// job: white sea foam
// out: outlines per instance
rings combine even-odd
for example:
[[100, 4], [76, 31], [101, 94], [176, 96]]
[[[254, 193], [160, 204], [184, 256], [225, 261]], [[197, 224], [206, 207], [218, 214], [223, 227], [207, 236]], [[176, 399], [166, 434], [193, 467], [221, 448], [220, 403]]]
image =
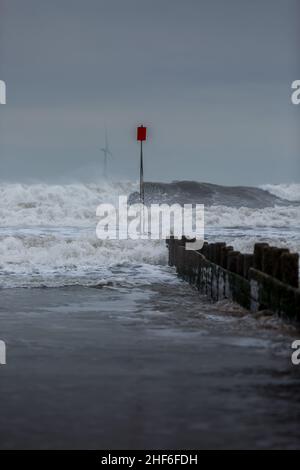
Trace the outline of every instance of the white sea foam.
[[278, 227], [276, 228], [296, 227], [300, 227], [300, 206], [282, 206], [268, 207], [261, 209], [256, 209], [244, 207], [238, 208], [223, 206], [210, 206], [206, 211], [205, 223], [206, 227], [218, 227], [245, 228], [249, 227], [256, 228]]
[[36, 184], [31, 185], [19, 184], [0, 184], [0, 216], [1, 226], [88, 226], [96, 223], [96, 208], [101, 202], [110, 203], [114, 203], [119, 195], [128, 195], [137, 188], [136, 184], [128, 182], [115, 184], [101, 183], [101, 185], [92, 184], [88, 185], [80, 184], [58, 185]]
[[[128, 195], [137, 189], [137, 184], [128, 182], [113, 184], [103, 183], [99, 185], [94, 184], [86, 185], [82, 184], [56, 185], [36, 184], [32, 185], [16, 184], [0, 184], [0, 223], [2, 227], [17, 226], [27, 227], [34, 226], [49, 226], [94, 227], [96, 222], [96, 207], [101, 203], [115, 203], [119, 195]], [[280, 206], [261, 209], [253, 209], [244, 207], [238, 208], [230, 207], [223, 206], [212, 206], [208, 209], [206, 217], [206, 224], [210, 226], [239, 227], [251, 226], [256, 227], [282, 227], [300, 225], [300, 206], [290, 206], [284, 207]], [[300, 201], [300, 185], [267, 185], [263, 188], [279, 193], [282, 197], [289, 196], [290, 201]], [[200, 205], [202, 201], [195, 201]]]
[[167, 259], [164, 241], [140, 241], [137, 245], [136, 241], [128, 240], [123, 241], [105, 240], [98, 240], [93, 233], [81, 231], [79, 236], [75, 230], [73, 236], [69, 228], [66, 235], [61, 229], [58, 233], [49, 235], [43, 234], [16, 234], [12, 236], [0, 236], [0, 268], [2, 276], [2, 285], [21, 285], [25, 286], [38, 283], [49, 285], [80, 283], [84, 284], [97, 283], [103, 278], [109, 280], [118, 278], [122, 270], [125, 280], [128, 273], [129, 265], [132, 273], [143, 265], [166, 265]]
[[295, 201], [299, 202], [300, 200], [300, 183], [294, 183], [292, 184], [280, 184], [274, 185], [268, 184], [261, 186], [261, 188], [282, 199], [284, 199], [288, 201]]

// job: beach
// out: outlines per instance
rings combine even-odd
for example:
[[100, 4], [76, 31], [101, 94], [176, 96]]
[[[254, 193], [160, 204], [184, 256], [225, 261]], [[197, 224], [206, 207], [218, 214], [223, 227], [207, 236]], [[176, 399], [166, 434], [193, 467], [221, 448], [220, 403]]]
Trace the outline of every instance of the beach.
[[[118, 182], [86, 185], [0, 184], [0, 282], [0, 339], [6, 343], [7, 364], [0, 367], [0, 449], [129, 449], [300, 448], [299, 417], [300, 369], [291, 363], [292, 342], [299, 337], [295, 327], [263, 312], [255, 315], [228, 301], [212, 303], [176, 275], [175, 269], [168, 266], [168, 251], [164, 240], [99, 240], [96, 236], [96, 207], [101, 202], [114, 203], [120, 194], [128, 195], [137, 188], [134, 183]], [[235, 191], [223, 205], [206, 206], [205, 238], [210, 241], [225, 241], [244, 251], [251, 251], [256, 241], [267, 241], [300, 252], [299, 219], [299, 185], [267, 187], [283, 201], [282, 205], [260, 208], [230, 206]]]
[[300, 107], [299, 0], [215, 1], [83, 1], [0, 0], [0, 427], [0, 450], [91, 450], [98, 465], [118, 464], [132, 468], [140, 464], [200, 464], [201, 450], [300, 450], [300, 220], [299, 111]]

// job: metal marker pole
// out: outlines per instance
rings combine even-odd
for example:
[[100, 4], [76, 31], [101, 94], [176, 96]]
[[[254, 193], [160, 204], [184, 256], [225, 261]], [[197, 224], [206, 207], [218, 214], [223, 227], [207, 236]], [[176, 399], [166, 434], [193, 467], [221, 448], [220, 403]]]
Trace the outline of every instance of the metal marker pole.
[[144, 204], [144, 186], [143, 167], [143, 141], [141, 140], [140, 159], [140, 203], [143, 204]]
[[141, 231], [143, 235], [144, 233], [144, 185], [143, 166], [143, 141], [141, 140], [140, 159], [140, 203], [142, 204], [141, 219]]

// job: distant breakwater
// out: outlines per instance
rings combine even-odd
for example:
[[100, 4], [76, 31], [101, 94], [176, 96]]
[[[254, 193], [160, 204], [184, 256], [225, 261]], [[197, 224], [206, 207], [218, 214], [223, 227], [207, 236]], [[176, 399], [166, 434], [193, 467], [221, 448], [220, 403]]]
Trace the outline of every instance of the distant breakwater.
[[224, 243], [204, 243], [203, 248], [198, 251], [185, 249], [186, 238], [180, 240], [171, 238], [167, 240], [169, 254], [169, 266], [175, 266], [179, 276], [198, 288], [200, 292], [215, 301], [226, 299], [234, 301], [252, 312], [267, 310], [296, 323], [300, 322], [299, 258], [298, 253], [292, 253], [287, 249], [279, 248], [271, 246], [266, 243], [256, 243], [253, 254], [244, 254], [234, 250], [232, 246], [228, 246]]

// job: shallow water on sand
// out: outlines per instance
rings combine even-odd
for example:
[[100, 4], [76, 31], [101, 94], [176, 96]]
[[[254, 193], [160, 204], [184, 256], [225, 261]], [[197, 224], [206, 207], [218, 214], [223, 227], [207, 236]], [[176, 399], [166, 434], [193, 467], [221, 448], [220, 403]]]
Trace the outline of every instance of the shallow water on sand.
[[300, 369], [291, 364], [291, 344], [297, 335], [293, 328], [272, 317], [256, 317], [229, 303], [212, 304], [184, 282], [177, 279], [172, 269], [163, 267], [164, 281], [131, 285], [102, 285], [97, 288], [77, 287], [2, 290], [0, 312], [1, 338], [7, 342], [7, 366], [0, 366], [0, 448], [92, 448], [97, 449], [170, 448], [300, 448], [300, 401]]

